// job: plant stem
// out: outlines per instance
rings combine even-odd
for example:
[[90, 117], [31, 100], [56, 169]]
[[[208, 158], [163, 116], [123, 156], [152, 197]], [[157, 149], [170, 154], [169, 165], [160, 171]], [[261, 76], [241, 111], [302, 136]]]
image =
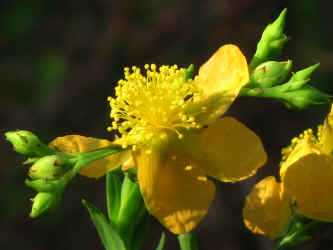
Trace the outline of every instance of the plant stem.
[[198, 245], [198, 241], [194, 232], [192, 231], [178, 236], [178, 240], [180, 245], [180, 249], [183, 250], [199, 250]]

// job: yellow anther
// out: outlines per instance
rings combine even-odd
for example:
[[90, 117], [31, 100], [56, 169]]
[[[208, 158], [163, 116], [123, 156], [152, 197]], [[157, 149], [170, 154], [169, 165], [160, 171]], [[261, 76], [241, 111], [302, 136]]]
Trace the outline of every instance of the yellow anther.
[[156, 71], [156, 65], [155, 64], [151, 64], [151, 69], [152, 71]]
[[[150, 141], [153, 136], [157, 134], [163, 139], [167, 135], [167, 131], [176, 133], [181, 140], [183, 136], [179, 131], [180, 128], [188, 129], [192, 128], [197, 129], [200, 125], [196, 123], [194, 114], [190, 113], [186, 113], [184, 107], [188, 104], [195, 102], [194, 100], [199, 100], [199, 92], [194, 85], [192, 80], [188, 80], [187, 84], [182, 84], [174, 89], [173, 84], [184, 75], [185, 69], [178, 69], [177, 65], [171, 66], [162, 66], [157, 69], [156, 64], [146, 65], [144, 67], [146, 72], [145, 76], [141, 73], [140, 69], [134, 66], [133, 67], [124, 69], [124, 79], [119, 81], [116, 90], [116, 98], [107, 97], [111, 108], [110, 116], [113, 120], [112, 124], [107, 131], [117, 130], [122, 134], [122, 143], [131, 145], [138, 144], [144, 144]], [[189, 96], [193, 98], [185, 98]]]
[[189, 171], [193, 169], [194, 168], [190, 165], [189, 165], [185, 167], [185, 171]]

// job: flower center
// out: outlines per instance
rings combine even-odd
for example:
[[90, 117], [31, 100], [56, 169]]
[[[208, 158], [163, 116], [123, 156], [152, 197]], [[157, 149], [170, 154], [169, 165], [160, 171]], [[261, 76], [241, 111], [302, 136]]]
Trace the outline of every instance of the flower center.
[[108, 97], [111, 109], [110, 117], [113, 119], [112, 126], [108, 127], [108, 131], [118, 130], [122, 137], [123, 146], [141, 144], [145, 143], [157, 135], [162, 138], [166, 136], [168, 132], [176, 132], [179, 138], [183, 137], [181, 129], [201, 128], [199, 124], [195, 122], [195, 114], [186, 111], [186, 106], [192, 103], [197, 103], [200, 99], [199, 91], [195, 88], [191, 79], [184, 83], [185, 68], [178, 69], [177, 65], [171, 66], [162, 66], [157, 70], [155, 63], [150, 65], [145, 65], [146, 75], [141, 74], [141, 70], [134, 66], [130, 72], [129, 68], [124, 68], [125, 79], [119, 80], [118, 85], [115, 89], [116, 98]]

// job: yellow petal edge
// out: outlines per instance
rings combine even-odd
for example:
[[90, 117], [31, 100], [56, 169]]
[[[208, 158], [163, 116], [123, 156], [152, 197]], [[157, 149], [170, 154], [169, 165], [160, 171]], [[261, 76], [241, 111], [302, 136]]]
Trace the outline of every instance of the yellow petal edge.
[[289, 205], [288, 200], [283, 194], [282, 189], [282, 184], [278, 183], [273, 175], [264, 179], [255, 185], [250, 194], [246, 198], [245, 205], [243, 209], [243, 217], [245, 226], [254, 233], [262, 234], [266, 235], [272, 239], [279, 237], [287, 228], [291, 215], [291, 209]]
[[206, 214], [215, 195], [215, 186], [213, 182], [207, 179], [197, 166], [192, 162], [190, 158], [177, 152], [170, 153], [162, 155], [156, 152], [147, 153], [143, 150], [137, 150], [132, 154], [138, 170], [138, 179], [142, 195], [149, 213], [158, 219], [162, 225], [169, 229], [173, 234], [181, 234], [193, 230]]
[[[49, 146], [57, 150], [57, 151], [73, 153], [80, 152], [86, 152], [102, 148], [109, 146], [113, 144], [113, 142], [104, 139], [100, 139], [78, 135], [66, 135], [68, 136], [58, 137], [51, 142]], [[122, 151], [91, 163], [84, 167], [80, 170], [80, 174], [90, 178], [98, 178], [113, 170], [129, 159], [131, 153], [127, 151]]]
[[198, 135], [198, 139], [196, 145], [196, 150], [193, 155], [194, 158], [197, 158], [200, 163], [200, 167], [206, 174], [215, 178], [221, 181], [228, 182], [240, 181], [254, 175], [260, 167], [264, 165], [267, 159], [267, 155], [260, 139], [254, 132], [238, 121], [231, 117], [224, 117], [217, 120], [202, 131], [202, 133]]
[[286, 169], [283, 182], [285, 189], [296, 201], [299, 213], [300, 213], [306, 217], [317, 220], [329, 222], [333, 222], [333, 201], [332, 197], [333, 185], [333, 157], [324, 154], [311, 153], [301, 158]]
[[220, 47], [209, 59], [209, 60], [200, 67], [198, 76], [194, 80], [194, 84], [203, 91], [204, 99], [203, 104], [207, 109], [207, 113], [197, 117], [198, 121], [203, 124], [209, 124], [223, 114], [229, 107], [237, 96], [242, 87], [246, 85], [249, 81], [248, 65], [245, 57], [236, 45], [228, 44]]

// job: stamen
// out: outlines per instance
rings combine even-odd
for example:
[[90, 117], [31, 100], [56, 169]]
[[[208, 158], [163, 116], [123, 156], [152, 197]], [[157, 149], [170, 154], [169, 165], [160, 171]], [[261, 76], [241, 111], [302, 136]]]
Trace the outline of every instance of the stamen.
[[124, 79], [118, 81], [118, 86], [115, 88], [116, 92], [116, 98], [108, 97], [108, 101], [111, 108], [110, 116], [114, 122], [106, 129], [109, 131], [118, 130], [122, 136], [122, 142], [129, 144], [141, 144], [150, 140], [157, 132], [162, 140], [165, 135], [165, 131], [175, 132], [180, 140], [184, 137], [179, 129], [186, 128], [184, 129], [200, 128], [200, 124], [196, 123], [195, 118], [195, 114], [187, 113], [185, 107], [189, 104], [198, 103], [200, 99], [199, 91], [194, 87], [193, 80], [189, 79], [185, 84], [184, 79], [185, 69], [181, 68], [179, 70], [177, 65], [171, 66], [162, 66], [158, 68], [154, 63], [150, 65], [146, 64], [144, 68], [146, 72], [145, 75], [141, 75], [141, 70], [135, 66], [130, 69], [124, 67]]

